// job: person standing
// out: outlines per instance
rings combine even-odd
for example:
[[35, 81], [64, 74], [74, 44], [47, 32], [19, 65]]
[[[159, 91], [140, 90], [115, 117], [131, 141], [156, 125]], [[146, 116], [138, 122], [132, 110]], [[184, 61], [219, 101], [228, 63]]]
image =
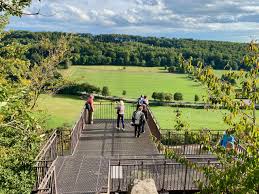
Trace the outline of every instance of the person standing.
[[134, 125], [135, 129], [135, 137], [139, 137], [140, 135], [142, 123], [145, 121], [145, 116], [143, 112], [142, 111], [142, 106], [139, 106], [137, 111], [134, 112], [132, 116], [132, 121]]
[[93, 120], [94, 108], [94, 102], [93, 98], [94, 100], [94, 95], [91, 94], [88, 98], [86, 103], [86, 107], [88, 110], [88, 124], [93, 124]]
[[143, 101], [144, 99], [142, 94], [138, 99], [137, 102], [137, 111], [139, 107], [143, 105]]
[[235, 148], [235, 139], [232, 133], [232, 131], [233, 130], [229, 129], [227, 130], [226, 130], [220, 142], [220, 145], [226, 149], [228, 151]]
[[123, 101], [121, 99], [120, 101], [117, 107], [116, 106], [117, 112], [117, 127], [116, 127], [119, 131], [120, 129], [119, 124], [121, 119], [122, 127], [122, 131], [125, 131], [124, 118], [125, 110], [125, 106]]
[[145, 130], [145, 125], [147, 121], [148, 117], [148, 112], [147, 105], [145, 104], [143, 104], [143, 108], [142, 111], [144, 114], [145, 118], [142, 123], [141, 128], [141, 133], [144, 133], [145, 132], [144, 128]]
[[149, 102], [147, 96], [144, 96], [143, 101], [144, 106], [145, 105], [149, 105]]

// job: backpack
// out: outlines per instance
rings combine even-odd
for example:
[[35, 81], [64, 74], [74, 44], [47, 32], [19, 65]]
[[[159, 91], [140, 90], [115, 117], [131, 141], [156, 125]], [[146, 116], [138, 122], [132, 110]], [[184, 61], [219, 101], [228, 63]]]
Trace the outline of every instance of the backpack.
[[143, 123], [144, 117], [144, 113], [140, 111], [140, 117], [138, 118], [136, 118], [136, 113], [139, 111], [135, 111], [132, 116], [132, 121], [135, 125], [137, 120], [138, 120], [138, 123], [136, 124], [141, 125]]
[[91, 110], [91, 105], [90, 104], [86, 102], [85, 105], [85, 109], [90, 110]]
[[137, 111], [134, 111], [132, 117], [132, 122], [134, 126], [135, 123], [135, 116]]

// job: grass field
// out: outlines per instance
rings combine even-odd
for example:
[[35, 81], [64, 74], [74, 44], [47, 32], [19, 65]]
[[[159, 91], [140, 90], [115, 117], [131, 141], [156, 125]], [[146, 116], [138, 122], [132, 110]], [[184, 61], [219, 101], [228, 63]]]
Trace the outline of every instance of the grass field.
[[[51, 129], [49, 128], [54, 128], [59, 127], [65, 124], [72, 126], [76, 121], [79, 118], [80, 112], [84, 104], [84, 101], [78, 98], [67, 96], [58, 95], [58, 96], [41, 95], [38, 104], [39, 104], [38, 109], [45, 111], [46, 124], [46, 128]], [[214, 112], [208, 111], [201, 109], [196, 109], [184, 108], [180, 110], [184, 111], [183, 112], [183, 119], [189, 122], [191, 129], [195, 129], [206, 128], [223, 129], [225, 126], [222, 120], [222, 114], [218, 111]], [[177, 114], [173, 111], [177, 108], [167, 107], [152, 107], [152, 111], [153, 111], [161, 127], [165, 129], [170, 128], [170, 129], [174, 127], [175, 115]]]
[[38, 103], [38, 109], [44, 111], [46, 116], [45, 115], [46, 123], [46, 128], [51, 129], [49, 128], [54, 128], [59, 127], [65, 124], [72, 126], [77, 120], [79, 118], [80, 112], [84, 104], [84, 101], [78, 98], [71, 96], [61, 96], [63, 95], [53, 96], [52, 96], [44, 94], [40, 96]]
[[[212, 130], [223, 130], [227, 128], [228, 126], [223, 121], [223, 117], [227, 112], [228, 114], [227, 110], [218, 110], [208, 109], [210, 110], [203, 109], [181, 108], [178, 109], [182, 112], [182, 117], [183, 121], [187, 122], [192, 130], [198, 130], [206, 128], [208, 128]], [[170, 129], [174, 128], [176, 115], [176, 107], [154, 106], [155, 107], [151, 107], [151, 109], [159, 123], [161, 128], [164, 129]], [[257, 110], [256, 113], [256, 118], [259, 118], [259, 110]], [[251, 111], [249, 112], [245, 112], [250, 115], [252, 115]]]
[[[79, 82], [88, 82], [99, 87], [108, 86], [112, 94], [112, 95], [121, 96], [123, 90], [127, 91], [127, 97], [136, 98], [141, 94], [145, 94], [150, 97], [153, 91], [162, 92], [182, 92], [184, 97], [184, 101], [193, 101], [195, 93], [201, 97], [205, 92], [207, 90], [192, 80], [188, 79], [186, 75], [178, 74], [168, 74], [165, 70], [157, 68], [137, 67], [127, 67], [125, 68], [117, 66], [72, 66], [67, 70], [63, 70], [62, 74], [69, 79]], [[45, 110], [46, 117], [46, 128], [55, 128], [61, 126], [65, 123], [71, 126], [75, 123], [78, 118], [84, 103], [81, 99], [75, 97], [58, 95], [58, 96], [41, 95], [38, 103], [41, 110]], [[224, 111], [215, 111], [199, 109], [183, 108], [182, 111], [184, 120], [188, 121], [191, 129], [196, 129], [209, 128], [217, 130], [224, 130], [227, 126], [223, 123], [222, 119]], [[175, 124], [175, 117], [176, 113], [173, 111], [177, 108], [167, 107], [152, 107], [152, 111], [153, 111], [162, 128], [166, 129], [167, 128], [172, 129]], [[220, 76], [224, 71], [215, 71], [216, 74]]]
[[127, 92], [126, 96], [130, 98], [137, 98], [141, 94], [148, 95], [150, 99], [153, 92], [165, 92], [172, 93], [179, 92], [183, 93], [183, 101], [194, 101], [194, 95], [198, 94], [200, 97], [206, 93], [204, 88], [198, 83], [191, 80], [187, 78], [187, 75], [179, 74], [169, 74], [164, 70], [160, 68], [156, 67], [152, 68], [148, 67], [127, 67], [124, 69], [120, 66], [72, 66], [67, 70], [63, 70], [62, 73], [68, 79], [76, 81], [80, 83], [85, 82], [95, 85], [99, 87], [108, 86], [112, 96], [122, 96], [123, 89]]
[[[226, 113], [226, 110], [207, 110], [201, 109], [183, 108], [179, 108], [182, 113], [182, 119], [189, 124], [191, 130], [192, 129], [200, 129], [209, 128], [213, 130], [224, 130], [227, 126], [223, 121], [223, 114]], [[157, 107], [152, 107], [151, 109], [159, 123], [161, 128], [164, 129], [170, 129], [174, 128], [176, 115], [176, 107], [167, 107], [155, 106]]]

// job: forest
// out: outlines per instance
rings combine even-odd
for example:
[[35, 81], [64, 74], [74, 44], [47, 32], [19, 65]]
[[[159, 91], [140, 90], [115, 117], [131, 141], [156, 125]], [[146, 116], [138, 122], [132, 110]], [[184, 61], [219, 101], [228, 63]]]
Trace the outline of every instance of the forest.
[[[179, 66], [179, 55], [186, 59], [192, 57], [194, 65], [199, 61], [202, 61], [206, 66], [210, 66], [215, 69], [230, 69], [234, 70], [241, 69], [248, 69], [244, 64], [243, 57], [246, 54], [247, 44], [239, 43], [217, 41], [213, 41], [186, 39], [146, 37], [138, 36], [114, 34], [93, 35], [91, 34], [68, 34], [70, 38], [71, 53], [64, 59], [63, 64], [66, 68], [70, 65], [114, 65], [137, 66], [146, 66], [150, 67], [159, 66]], [[39, 63], [42, 59], [42, 55], [45, 51], [37, 46], [32, 46], [40, 40], [45, 39], [55, 40], [66, 33], [56, 32], [40, 32], [14, 31], [8, 34], [3, 40], [4, 45], [7, 45], [13, 42], [18, 42], [22, 44], [27, 44], [32, 45], [27, 53], [25, 57], [33, 63]]]

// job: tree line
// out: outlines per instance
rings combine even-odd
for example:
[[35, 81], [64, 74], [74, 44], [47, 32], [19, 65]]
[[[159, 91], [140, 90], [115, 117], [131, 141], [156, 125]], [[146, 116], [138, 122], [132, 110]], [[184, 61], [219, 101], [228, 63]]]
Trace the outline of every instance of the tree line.
[[[71, 38], [70, 45], [72, 49], [71, 54], [60, 64], [67, 69], [70, 64], [79, 65], [110, 65], [145, 66], [179, 67], [180, 63], [179, 59], [179, 55], [185, 58], [189, 58], [192, 57], [194, 65], [201, 61], [208, 66], [208, 65], [215, 69], [247, 69], [243, 61], [243, 57], [246, 51], [246, 45], [241, 43], [237, 43], [217, 41], [213, 41], [186, 39], [146, 37], [126, 35], [112, 34], [95, 35], [89, 34], [70, 34]], [[24, 44], [28, 44], [32, 45], [38, 41], [47, 38], [45, 39], [55, 40], [65, 34], [60, 32], [41, 32], [13, 31], [3, 39], [5, 44], [9, 44], [13, 42], [18, 42]], [[47, 52], [37, 46], [32, 46], [27, 53], [25, 57], [33, 63], [37, 63], [42, 60], [42, 53]], [[171, 68], [174, 72], [176, 68]]]

